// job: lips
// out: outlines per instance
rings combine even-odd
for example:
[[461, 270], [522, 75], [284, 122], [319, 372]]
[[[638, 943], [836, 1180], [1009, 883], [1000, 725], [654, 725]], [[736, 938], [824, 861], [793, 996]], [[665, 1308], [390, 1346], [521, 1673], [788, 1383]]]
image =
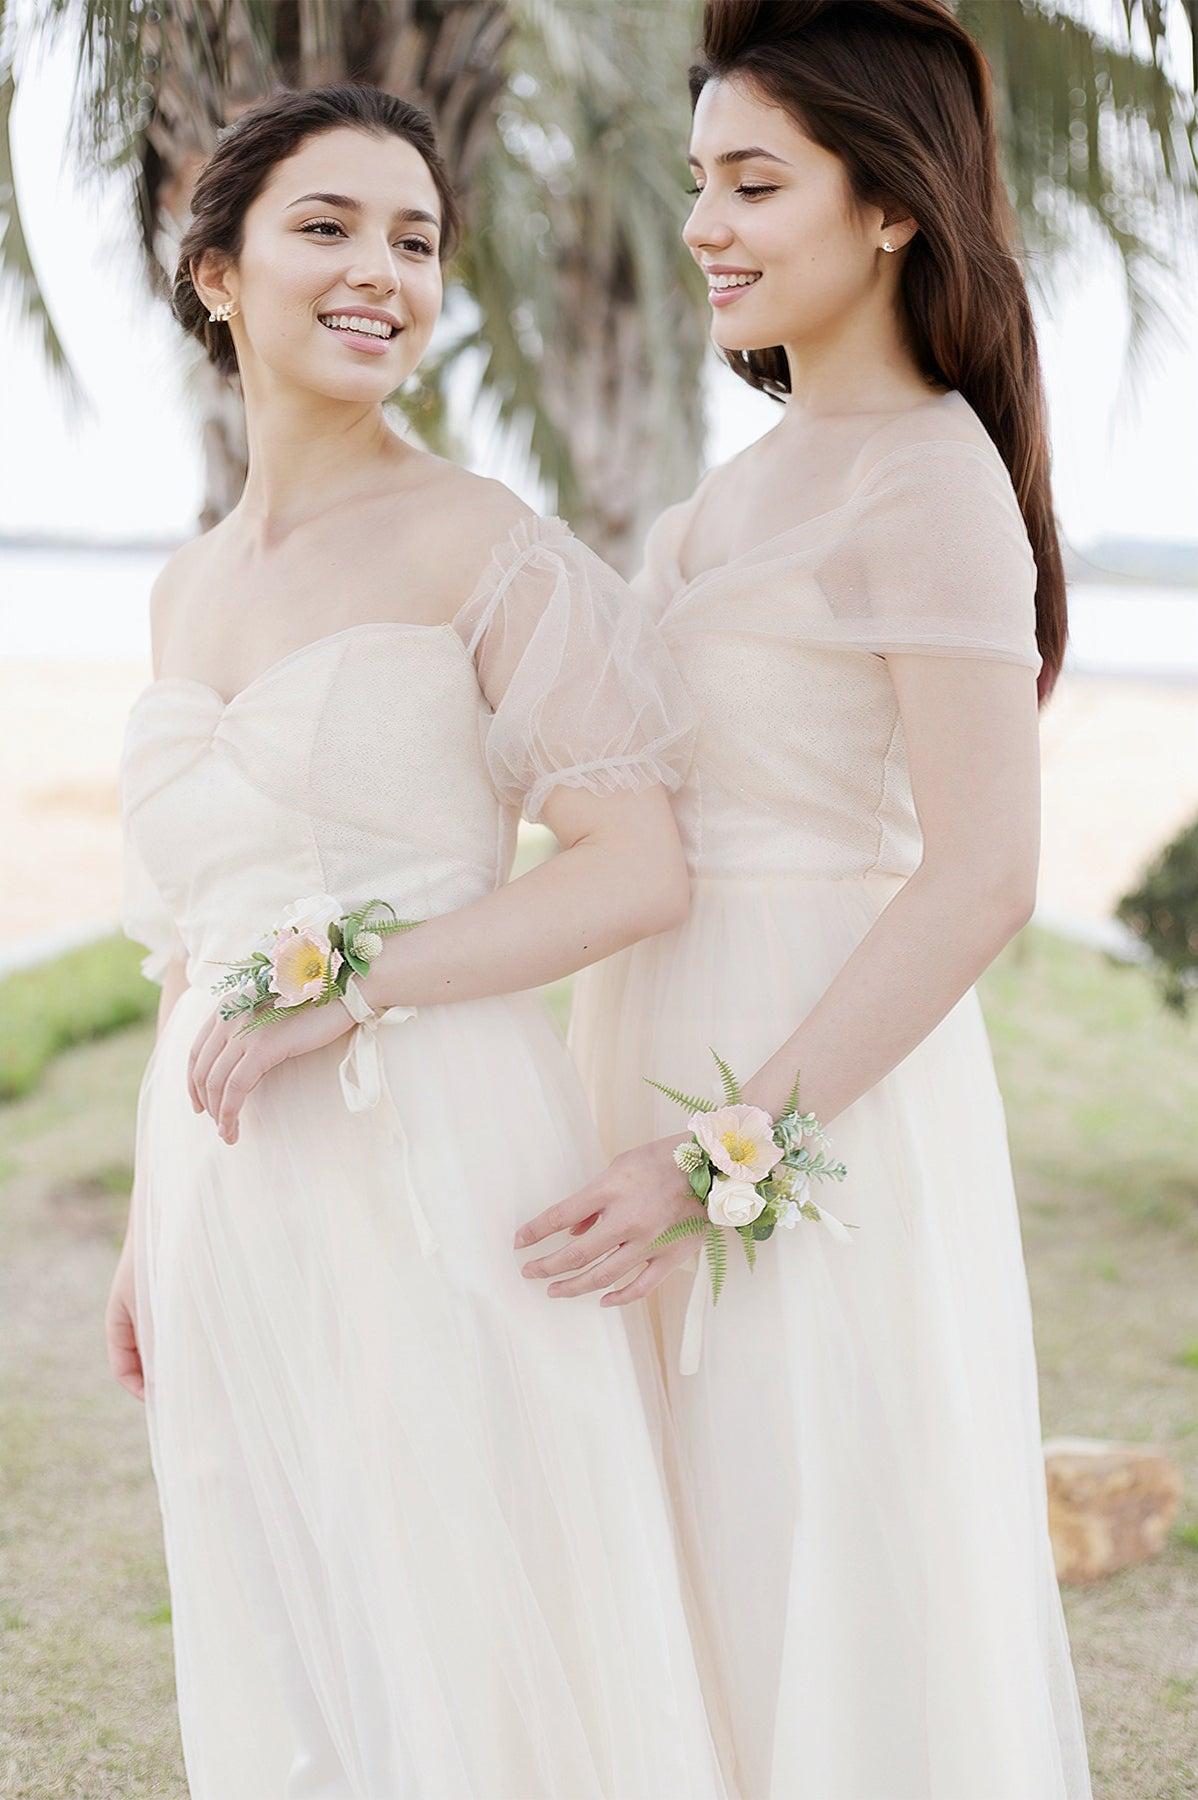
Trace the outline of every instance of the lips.
[[709, 302], [713, 307], [722, 309], [734, 303], [759, 282], [761, 275], [760, 271], [721, 269], [709, 269], [705, 271], [707, 276]]

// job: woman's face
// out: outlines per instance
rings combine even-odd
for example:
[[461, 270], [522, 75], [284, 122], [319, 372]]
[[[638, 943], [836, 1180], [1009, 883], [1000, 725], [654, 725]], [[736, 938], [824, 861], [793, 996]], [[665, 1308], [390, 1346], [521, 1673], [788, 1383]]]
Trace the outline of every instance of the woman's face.
[[441, 208], [433, 178], [417, 149], [395, 136], [340, 128], [310, 138], [276, 167], [245, 215], [241, 254], [224, 275], [224, 287], [237, 309], [231, 323], [243, 380], [261, 375], [338, 400], [380, 402], [417, 367], [428, 345], [442, 302], [442, 275], [438, 254]]
[[809, 138], [785, 110], [767, 100], [747, 80], [710, 80], [701, 91], [695, 110], [689, 157], [698, 193], [682, 235], [707, 278], [713, 341], [720, 349], [744, 351], [799, 344], [839, 325], [870, 293], [878, 278], [882, 241], [905, 242], [909, 233], [894, 234], [884, 227], [882, 208], [859, 208], [854, 201], [841, 160]]

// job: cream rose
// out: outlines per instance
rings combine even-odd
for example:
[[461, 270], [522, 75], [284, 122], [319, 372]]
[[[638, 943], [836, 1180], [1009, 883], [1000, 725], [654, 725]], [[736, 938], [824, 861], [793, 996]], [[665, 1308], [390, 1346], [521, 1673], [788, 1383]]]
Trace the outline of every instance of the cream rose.
[[720, 1176], [715, 1176], [707, 1203], [708, 1216], [712, 1224], [724, 1227], [735, 1228], [752, 1223], [764, 1209], [765, 1201], [751, 1182]]

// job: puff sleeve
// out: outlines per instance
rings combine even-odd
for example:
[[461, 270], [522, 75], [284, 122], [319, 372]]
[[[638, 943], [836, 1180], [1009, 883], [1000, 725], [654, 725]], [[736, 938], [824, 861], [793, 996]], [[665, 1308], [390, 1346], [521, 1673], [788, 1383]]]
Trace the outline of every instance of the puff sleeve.
[[186, 960], [187, 950], [172, 917], [137, 848], [127, 817], [122, 816], [122, 900], [120, 922], [124, 935], [147, 949], [148, 953], [141, 961], [140, 968], [146, 979], [162, 984], [169, 964], [174, 960]]
[[951, 440], [904, 446], [876, 464], [839, 517], [817, 572], [835, 630], [854, 646], [882, 654], [906, 652], [979, 656], [1040, 668], [1035, 629], [1036, 564], [1008, 472], [997, 451]]
[[671, 658], [646, 609], [616, 572], [579, 541], [561, 519], [521, 521], [492, 555], [489, 565], [455, 622], [472, 656], [491, 714], [485, 725], [484, 754], [492, 782], [502, 804], [520, 808], [531, 823], [538, 819], [546, 797], [555, 786], [583, 787], [596, 794], [635, 790], [659, 782], [673, 791], [685, 776], [694, 739], [693, 707]]

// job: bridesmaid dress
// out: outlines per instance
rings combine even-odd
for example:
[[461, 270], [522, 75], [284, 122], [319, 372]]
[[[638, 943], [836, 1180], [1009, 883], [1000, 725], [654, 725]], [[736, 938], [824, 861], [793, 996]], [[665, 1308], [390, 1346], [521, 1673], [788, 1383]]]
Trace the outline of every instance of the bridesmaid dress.
[[[855, 1230], [846, 1244], [810, 1222], [774, 1235], [750, 1273], [737, 1248], [718, 1307], [707, 1306], [699, 1371], [678, 1367], [693, 1277], [679, 1270], [626, 1316], [647, 1398], [661, 1401], [660, 1435], [684, 1543], [735, 1737], [735, 1789], [747, 1800], [1089, 1800], [1081, 1717], [1049, 1544], [1032, 1326], [1003, 1110], [977, 998], [972, 989], [899, 1067], [835, 1119], [830, 1136], [849, 1178], [816, 1196]], [[658, 622], [700, 713], [693, 766], [674, 799], [694, 882], [687, 921], [580, 974], [570, 1036], [609, 1154], [685, 1128], [685, 1115], [641, 1077], [715, 1097], [709, 1045], [747, 1077], [789, 1037], [919, 862], [921, 846], [888, 653], [994, 658], [1036, 669], [1033, 559], [1006, 467], [965, 398], [953, 391], [886, 427], [849, 499], [688, 580], [678, 561], [689, 524], [712, 495], [712, 476], [655, 525], [635, 587]]]
[[158, 980], [172, 957], [185, 958], [188, 984], [156, 1040], [140, 1087], [131, 1225], [150, 1452], [162, 1510], [184, 1760], [194, 1800], [721, 1800], [662, 1485], [625, 1331], [614, 1313], [550, 1304], [511, 1250], [515, 1225], [593, 1175], [603, 1159], [575, 1068], [535, 993], [386, 1011], [335, 1043], [272, 1069], [247, 1101], [233, 1147], [188, 1102], [184, 1067], [198, 1029], [216, 1005], [210, 985], [294, 899], [328, 892], [348, 907], [381, 896], [408, 918], [451, 912], [507, 881], [520, 811], [533, 819], [558, 783], [609, 793], [678, 779], [690, 713], [668, 658], [619, 579], [556, 520], [517, 525], [450, 623], [352, 625], [282, 657], [228, 702], [201, 681], [171, 676], [152, 681], [130, 710], [119, 782], [127, 866], [124, 930], [150, 950], [142, 968]]

